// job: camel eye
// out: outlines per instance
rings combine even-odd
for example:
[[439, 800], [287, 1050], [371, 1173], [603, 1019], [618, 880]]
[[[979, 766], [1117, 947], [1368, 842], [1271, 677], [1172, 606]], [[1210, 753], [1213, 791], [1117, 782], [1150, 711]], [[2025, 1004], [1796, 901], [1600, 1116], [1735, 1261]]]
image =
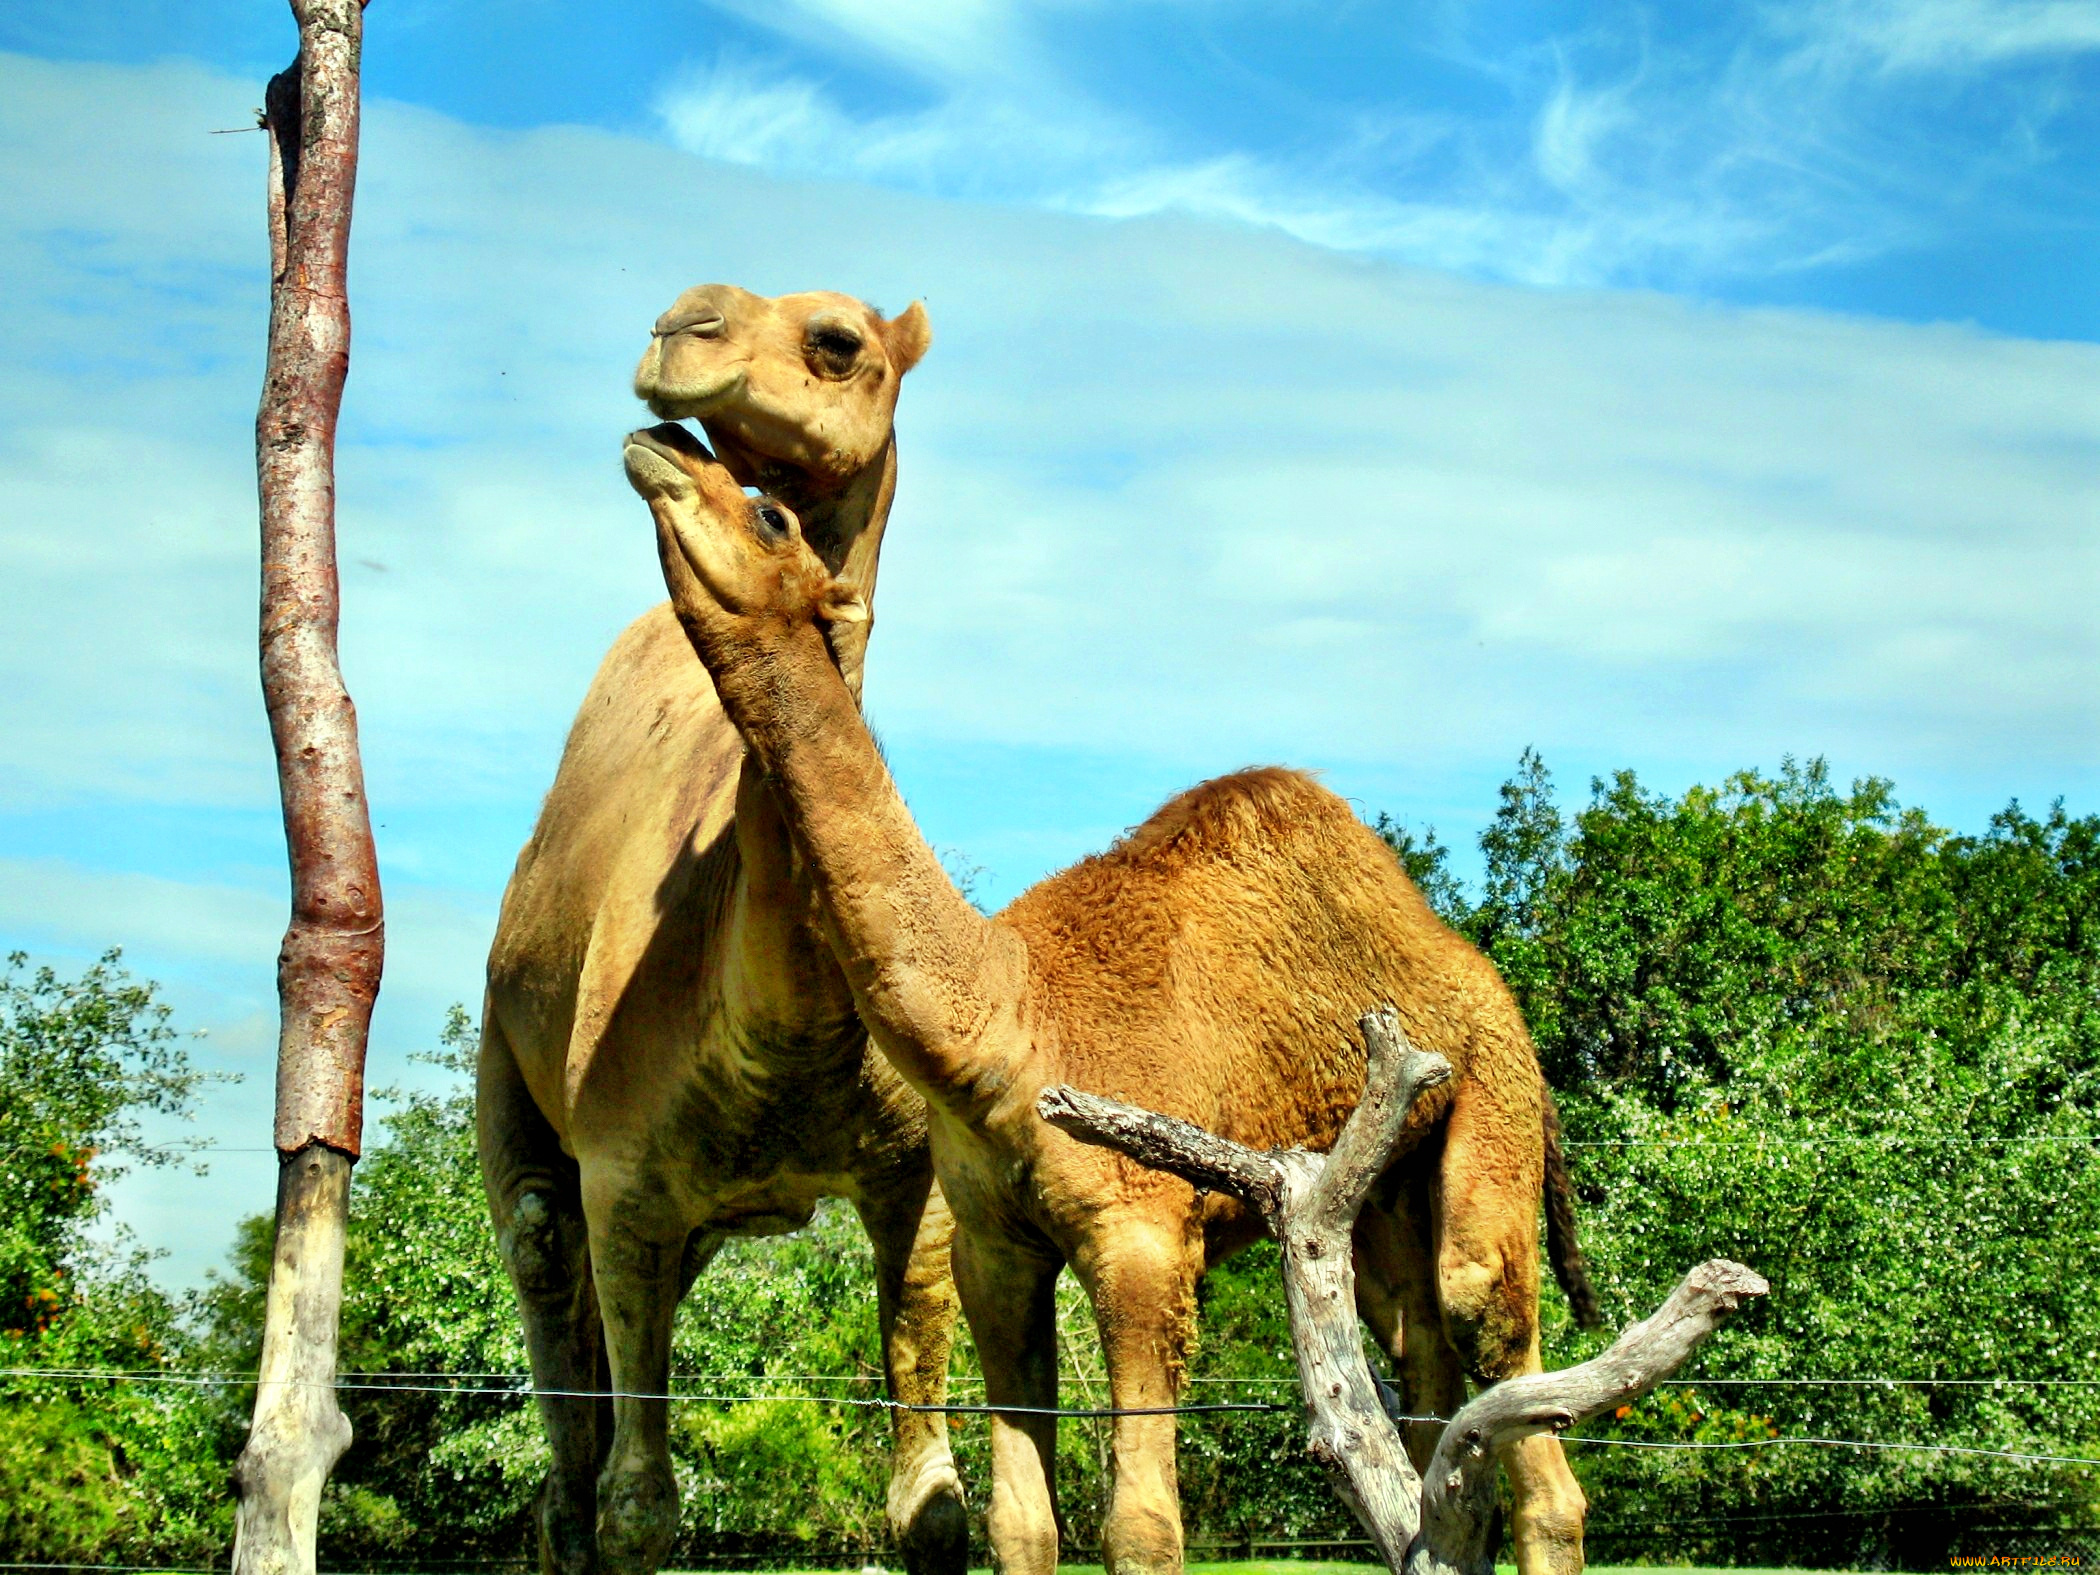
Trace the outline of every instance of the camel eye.
[[809, 337], [809, 346], [815, 357], [822, 362], [827, 370], [841, 374], [850, 369], [862, 350], [862, 340], [850, 330], [837, 325], [821, 324], [812, 328]]
[[759, 501], [753, 511], [761, 533], [773, 539], [782, 539], [788, 534], [789, 522], [785, 512], [777, 505], [769, 501]]

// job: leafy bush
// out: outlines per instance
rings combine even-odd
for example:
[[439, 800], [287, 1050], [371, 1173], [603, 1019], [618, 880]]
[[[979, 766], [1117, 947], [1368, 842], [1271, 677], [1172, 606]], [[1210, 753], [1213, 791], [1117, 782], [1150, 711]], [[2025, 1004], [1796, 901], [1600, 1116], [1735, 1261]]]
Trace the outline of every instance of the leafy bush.
[[113, 1369], [143, 1379], [172, 1378], [183, 1350], [176, 1308], [149, 1283], [146, 1254], [89, 1235], [106, 1213], [105, 1184], [123, 1173], [122, 1161], [165, 1164], [170, 1156], [143, 1143], [138, 1113], [185, 1114], [198, 1081], [151, 985], [130, 980], [113, 951], [72, 981], [13, 954], [0, 974], [0, 1255], [0, 1367], [12, 1370], [0, 1380], [0, 1546], [24, 1561], [140, 1557], [160, 1548], [188, 1554], [220, 1543], [230, 1531], [220, 1466], [197, 1442], [210, 1404], [194, 1387], [174, 1382], [116, 1382], [45, 1374]]
[[[1668, 798], [1645, 791], [1629, 772], [1593, 785], [1590, 805], [1564, 821], [1542, 763], [1527, 753], [1483, 842], [1484, 897], [1455, 917], [1495, 959], [1521, 1000], [1562, 1105], [1591, 1255], [1612, 1327], [1646, 1313], [1691, 1264], [1720, 1253], [1760, 1268], [1774, 1288], [1700, 1357], [1704, 1382], [1660, 1391], [1596, 1434], [1650, 1442], [1735, 1442], [1797, 1435], [2090, 1456], [2100, 1441], [2100, 1390], [2083, 1385], [2100, 1359], [2100, 1313], [2088, 1291], [2100, 1229], [2100, 818], [2004, 810], [1980, 838], [1949, 835], [1872, 779], [1837, 792], [1819, 761]], [[1595, 1505], [1595, 1547], [1616, 1557], [1939, 1563], [1962, 1524], [2092, 1525], [2091, 1472], [1972, 1456], [1791, 1446], [1696, 1453], [1573, 1446], [1570, 1453]], [[1572, 1332], [1555, 1300], [1548, 1329], [1549, 1366], [1582, 1359], [1604, 1340]], [[1963, 1379], [1961, 1384], [1806, 1387], [1765, 1381], [1810, 1378]]]

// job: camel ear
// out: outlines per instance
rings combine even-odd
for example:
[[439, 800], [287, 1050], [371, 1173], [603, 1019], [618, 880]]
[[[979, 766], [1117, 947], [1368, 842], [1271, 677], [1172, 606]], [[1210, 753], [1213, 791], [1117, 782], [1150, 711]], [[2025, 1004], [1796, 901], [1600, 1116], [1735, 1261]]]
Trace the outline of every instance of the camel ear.
[[832, 625], [867, 625], [871, 620], [871, 612], [867, 598], [862, 591], [839, 581], [833, 581], [821, 595], [819, 614], [825, 622]]
[[932, 337], [930, 323], [922, 302], [915, 301], [905, 312], [884, 324], [883, 332], [890, 358], [900, 376], [916, 366], [930, 345]]

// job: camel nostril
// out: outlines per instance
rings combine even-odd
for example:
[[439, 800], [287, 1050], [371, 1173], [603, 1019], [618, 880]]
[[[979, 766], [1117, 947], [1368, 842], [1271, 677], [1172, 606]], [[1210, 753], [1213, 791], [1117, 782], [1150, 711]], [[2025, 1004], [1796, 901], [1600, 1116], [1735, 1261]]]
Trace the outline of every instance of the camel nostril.
[[706, 339], [721, 338], [726, 331], [726, 322], [721, 312], [715, 308], [708, 306], [669, 311], [659, 318], [654, 329], [655, 337], [664, 338], [683, 333]]

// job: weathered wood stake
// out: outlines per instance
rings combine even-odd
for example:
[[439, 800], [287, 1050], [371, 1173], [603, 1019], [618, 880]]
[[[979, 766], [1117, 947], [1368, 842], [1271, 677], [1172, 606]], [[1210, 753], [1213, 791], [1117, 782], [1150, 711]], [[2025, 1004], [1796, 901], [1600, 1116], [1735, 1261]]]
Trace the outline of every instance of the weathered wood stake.
[[1743, 1298], [1765, 1294], [1767, 1283], [1742, 1265], [1715, 1259], [1694, 1270], [1653, 1317], [1626, 1330], [1607, 1352], [1575, 1368], [1508, 1380], [1468, 1402], [1444, 1430], [1424, 1480], [1406, 1455], [1397, 1419], [1401, 1406], [1365, 1361], [1355, 1306], [1351, 1237], [1356, 1215], [1388, 1164], [1414, 1098], [1452, 1076], [1445, 1059], [1412, 1046], [1389, 1010], [1361, 1018], [1367, 1049], [1367, 1093], [1327, 1156], [1296, 1150], [1257, 1152], [1183, 1122], [1059, 1085], [1042, 1093], [1037, 1112], [1062, 1131], [1246, 1202], [1278, 1241], [1301, 1388], [1309, 1410], [1307, 1449], [1371, 1536], [1393, 1575], [1491, 1575], [1496, 1450], [1530, 1433], [1564, 1429], [1634, 1398], [1677, 1369]]
[[357, 0], [291, 0], [302, 40], [295, 64], [268, 84], [263, 123], [270, 141], [268, 200], [272, 279], [268, 356], [256, 427], [262, 541], [260, 644], [262, 683], [275, 747], [292, 880], [292, 917], [279, 954], [280, 1034], [274, 1134], [281, 1164], [264, 1339], [251, 1431], [236, 1470], [235, 1575], [314, 1575], [320, 1491], [351, 1437], [333, 1390], [351, 1166], [360, 1149], [365, 1048], [383, 960], [382, 906], [354, 714], [336, 656], [339, 591], [334, 539], [334, 434], [348, 362], [347, 250], [357, 156], [362, 7]]

